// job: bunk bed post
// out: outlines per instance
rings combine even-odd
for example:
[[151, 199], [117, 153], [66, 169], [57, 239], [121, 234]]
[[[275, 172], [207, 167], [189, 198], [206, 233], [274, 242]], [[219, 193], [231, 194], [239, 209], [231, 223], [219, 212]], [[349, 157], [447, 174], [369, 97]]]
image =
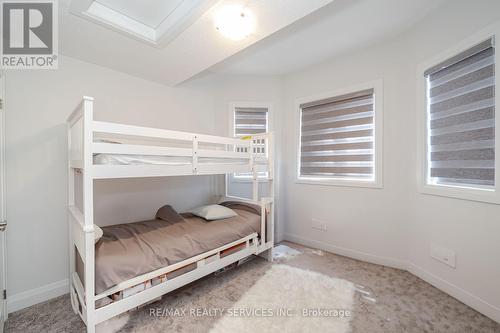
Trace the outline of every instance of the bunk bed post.
[[[274, 246], [274, 228], [275, 206], [275, 146], [274, 135], [272, 132], [268, 134], [267, 152], [268, 156], [268, 195], [271, 199], [269, 211], [270, 218], [269, 219], [269, 241], [271, 242], [271, 246]], [[272, 256], [272, 247], [270, 251]]]
[[[75, 271], [75, 254], [73, 236], [73, 228], [70, 213], [68, 209], [68, 225], [69, 239], [68, 237], [69, 245], [69, 279], [71, 303], [73, 309], [76, 314], [77, 312], [77, 306], [72, 297], [71, 298], [72, 288], [72, 278]], [[75, 195], [74, 191], [75, 177], [75, 172], [71, 165], [71, 149], [72, 145], [71, 134], [71, 124], [68, 120], [67, 126], [68, 144], [68, 206], [75, 206]]]
[[192, 141], [192, 159], [193, 173], [195, 174], [197, 173], [198, 165], [198, 136], [194, 135]]
[[84, 269], [85, 291], [86, 319], [87, 333], [95, 333], [95, 297], [94, 284], [95, 278], [94, 274], [95, 266], [94, 228], [93, 199], [93, 177], [92, 173], [93, 161], [92, 149], [93, 137], [93, 98], [89, 97], [84, 97], [83, 104], [83, 188], [83, 208], [85, 240], [85, 252]]
[[256, 149], [254, 143], [255, 138], [254, 140], [252, 137], [251, 141], [250, 150], [251, 154], [251, 158], [252, 164], [251, 162], [252, 170], [252, 198], [254, 201], [258, 201], [259, 193], [258, 194], [259, 189], [258, 178], [258, 172], [256, 167], [255, 160], [254, 155], [255, 157]]
[[268, 165], [267, 164], [268, 180], [268, 190], [267, 197], [261, 199], [262, 215], [262, 219], [261, 234], [266, 235], [262, 242], [262, 246], [269, 248], [258, 255], [271, 262], [273, 261], [274, 231], [274, 216], [275, 212], [274, 189], [274, 180], [275, 176], [274, 163], [274, 138], [272, 133], [267, 133], [265, 139], [265, 143]]

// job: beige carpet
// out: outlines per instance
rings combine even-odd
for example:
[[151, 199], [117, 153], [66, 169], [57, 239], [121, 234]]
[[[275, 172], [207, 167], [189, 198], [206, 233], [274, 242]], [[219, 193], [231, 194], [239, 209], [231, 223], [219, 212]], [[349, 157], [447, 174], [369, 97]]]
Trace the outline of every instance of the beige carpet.
[[[187, 332], [191, 333], [224, 332], [242, 323], [238, 330], [251, 326], [263, 332], [262, 326], [278, 327], [275, 332], [292, 332], [296, 324], [304, 332], [360, 332], [364, 333], [411, 332], [500, 333], [500, 325], [475, 311], [409, 273], [399, 270], [362, 262], [288, 243], [289, 248], [280, 248], [276, 262], [272, 264], [257, 258], [237, 268], [216, 276], [212, 275], [165, 296], [162, 300], [99, 325], [99, 332]], [[11, 314], [6, 324], [6, 332], [49, 332], [72, 333], [85, 332], [85, 328], [79, 317], [72, 312], [68, 295]], [[315, 306], [334, 307], [343, 307], [352, 309], [350, 316], [344, 318], [319, 316], [298, 320], [296, 316], [265, 319], [258, 315], [235, 318], [227, 315], [230, 309], [262, 308], [266, 305], [272, 307], [277, 305], [289, 308], [298, 308]], [[263, 293], [271, 284], [276, 292]], [[210, 309], [221, 309], [225, 311], [202, 313]], [[342, 284], [347, 289], [337, 292]], [[303, 295], [308, 293], [312, 294], [307, 300]], [[323, 329], [328, 325], [333, 329]], [[278, 278], [281, 283], [276, 287]]]

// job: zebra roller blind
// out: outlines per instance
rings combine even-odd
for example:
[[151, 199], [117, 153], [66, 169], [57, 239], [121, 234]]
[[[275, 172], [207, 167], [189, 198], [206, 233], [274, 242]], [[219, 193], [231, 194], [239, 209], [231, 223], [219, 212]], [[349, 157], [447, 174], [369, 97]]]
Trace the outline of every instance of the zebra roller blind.
[[268, 112], [267, 108], [249, 107], [236, 107], [234, 117], [234, 135], [237, 136], [254, 135], [252, 134], [267, 133], [268, 116]]
[[374, 89], [370, 89], [361, 91], [301, 105], [301, 138], [300, 161], [300, 177], [305, 178], [350, 179], [374, 180], [374, 138], [375, 134], [374, 111]]
[[431, 183], [438, 184], [472, 187], [493, 187], [495, 183], [495, 65], [493, 40], [490, 39], [426, 71], [427, 85], [428, 123], [428, 177]]

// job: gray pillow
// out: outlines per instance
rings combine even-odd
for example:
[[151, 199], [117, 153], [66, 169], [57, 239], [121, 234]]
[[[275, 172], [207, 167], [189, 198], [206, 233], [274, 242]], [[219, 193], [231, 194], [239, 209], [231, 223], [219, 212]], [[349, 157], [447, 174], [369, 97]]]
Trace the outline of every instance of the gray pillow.
[[156, 219], [160, 219], [166, 221], [166, 222], [175, 223], [183, 221], [183, 217], [176, 212], [170, 205], [165, 205], [159, 209], [156, 214]]
[[216, 220], [224, 219], [236, 216], [238, 215], [236, 212], [229, 208], [219, 205], [207, 205], [205, 206], [197, 207], [189, 212], [195, 215], [201, 217], [209, 221]]

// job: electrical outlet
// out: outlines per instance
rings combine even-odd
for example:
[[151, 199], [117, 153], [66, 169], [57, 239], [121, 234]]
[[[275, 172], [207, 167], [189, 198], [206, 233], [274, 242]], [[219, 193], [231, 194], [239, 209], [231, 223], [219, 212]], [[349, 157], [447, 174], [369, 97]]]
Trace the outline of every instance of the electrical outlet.
[[431, 257], [453, 268], [457, 267], [456, 266], [456, 256], [455, 251], [433, 244], [432, 245], [431, 243], [430, 252]]
[[312, 229], [318, 230], [321, 231], [328, 231], [326, 222], [313, 218], [312, 219]]

